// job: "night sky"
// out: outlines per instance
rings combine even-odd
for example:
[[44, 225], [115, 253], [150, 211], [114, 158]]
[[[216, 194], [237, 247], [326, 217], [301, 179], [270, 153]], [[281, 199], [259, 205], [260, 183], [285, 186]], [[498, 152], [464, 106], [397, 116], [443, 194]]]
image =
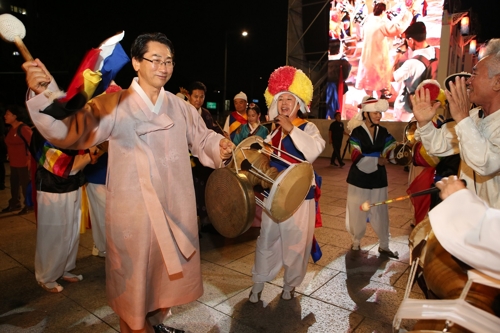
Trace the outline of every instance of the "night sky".
[[[228, 33], [228, 58], [227, 99], [230, 99], [241, 90], [245, 91], [250, 99], [258, 98], [263, 103], [263, 95], [269, 76], [274, 69], [286, 63], [287, 0], [178, 1], [136, 1], [134, 6], [127, 5], [125, 1], [64, 1], [33, 1], [39, 16], [26, 24], [27, 35], [24, 41], [34, 57], [42, 60], [65, 89], [87, 50], [98, 46], [102, 41], [120, 31], [125, 30], [125, 37], [121, 44], [128, 54], [132, 42], [137, 35], [146, 32], [164, 32], [174, 45], [176, 62], [173, 75], [165, 88], [175, 94], [180, 86], [187, 87], [194, 80], [202, 81], [208, 87], [207, 100], [221, 102], [224, 77], [224, 56], [225, 34]], [[128, 87], [134, 74], [130, 64], [124, 67], [116, 79], [117, 83], [123, 87]], [[245, 28], [250, 34], [243, 39], [240, 34]], [[16, 67], [23, 62], [20, 58]], [[34, 11], [28, 7], [29, 13]], [[219, 95], [213, 91], [220, 91]]]
[[[269, 76], [273, 70], [286, 63], [286, 42], [288, 11], [288, 0], [224, 0], [136, 1], [133, 6], [127, 5], [125, 1], [97, 0], [82, 1], [54, 0], [41, 1], [31, 0], [12, 1], [12, 3], [26, 4], [28, 11], [25, 22], [27, 34], [24, 40], [32, 55], [41, 59], [65, 90], [86, 51], [99, 45], [102, 41], [120, 31], [125, 30], [125, 37], [121, 44], [127, 53], [134, 38], [140, 33], [160, 31], [165, 33], [174, 44], [176, 60], [173, 76], [164, 88], [175, 93], [179, 91], [180, 85], [187, 88], [192, 81], [197, 80], [204, 82], [208, 88], [207, 101], [214, 101], [221, 105], [224, 74], [224, 43], [226, 31], [228, 35], [228, 59], [227, 98], [231, 100], [233, 96], [241, 90], [247, 93], [249, 99], [259, 99], [261, 107], [265, 107], [263, 96]], [[500, 21], [496, 16], [500, 1], [494, 0], [461, 0], [461, 7], [465, 9], [472, 8], [477, 14], [472, 23], [479, 36], [479, 42], [495, 37], [500, 37]], [[22, 103], [25, 91], [24, 76], [20, 69], [22, 58], [18, 59], [1, 59], [0, 72], [10, 72], [1, 76], [2, 86], [7, 83], [15, 88], [15, 93], [3, 93], [0, 98], [4, 100], [15, 98]], [[134, 74], [131, 65], [126, 65], [118, 75], [116, 82], [123, 87], [128, 87]], [[15, 50], [15, 46], [1, 41], [0, 49]], [[249, 32], [249, 36], [244, 38], [239, 35], [244, 28]], [[326, 38], [326, 34], [317, 38]]]

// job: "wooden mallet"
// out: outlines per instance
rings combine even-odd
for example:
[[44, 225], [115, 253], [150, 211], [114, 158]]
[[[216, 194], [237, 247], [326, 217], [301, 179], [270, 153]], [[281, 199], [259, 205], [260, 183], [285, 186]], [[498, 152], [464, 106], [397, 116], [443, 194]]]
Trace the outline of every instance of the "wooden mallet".
[[33, 58], [22, 40], [26, 34], [26, 30], [22, 22], [14, 16], [10, 14], [2, 14], [0, 17], [0, 35], [5, 41], [10, 42], [15, 44], [25, 60], [26, 61], [33, 61]]
[[[26, 30], [24, 24], [18, 19], [14, 16], [10, 14], [2, 14], [0, 17], [0, 37], [8, 42], [14, 43], [22, 55], [25, 61], [33, 61], [34, 59], [27, 48], [22, 39], [26, 36]], [[47, 86], [50, 82], [43, 82], [39, 84], [42, 86]]]

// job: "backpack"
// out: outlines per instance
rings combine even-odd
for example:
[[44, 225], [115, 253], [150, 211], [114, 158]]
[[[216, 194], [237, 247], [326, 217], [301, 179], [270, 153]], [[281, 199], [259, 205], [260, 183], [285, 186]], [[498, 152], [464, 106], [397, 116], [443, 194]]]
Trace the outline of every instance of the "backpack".
[[28, 156], [30, 145], [26, 139], [22, 134], [22, 127], [27, 126], [29, 126], [23, 123], [21, 123], [17, 128], [17, 136], [20, 137], [25, 144], [26, 152], [26, 156]]
[[[437, 79], [437, 72], [439, 63], [440, 49], [435, 47], [435, 55], [433, 59], [428, 59], [422, 55], [417, 55], [412, 58], [417, 60], [424, 64], [425, 68], [424, 72], [420, 76], [415, 82], [418, 82], [417, 86], [425, 80], [432, 79]], [[405, 86], [403, 96], [404, 94], [404, 107], [408, 112], [412, 112], [412, 105], [410, 96], [414, 95], [415, 91], [411, 92]]]
[[439, 62], [440, 50], [439, 48], [435, 48], [435, 57], [432, 59], [428, 59], [422, 55], [418, 55], [413, 57], [412, 59], [414, 59], [418, 60], [424, 64], [425, 68], [424, 72], [421, 75], [419, 79], [418, 78], [419, 83], [425, 80], [430, 79], [437, 79], [437, 73]]

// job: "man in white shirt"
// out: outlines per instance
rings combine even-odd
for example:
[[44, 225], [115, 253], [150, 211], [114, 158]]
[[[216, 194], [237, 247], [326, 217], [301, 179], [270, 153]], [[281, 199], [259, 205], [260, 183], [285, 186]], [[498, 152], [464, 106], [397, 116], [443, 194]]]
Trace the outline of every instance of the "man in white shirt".
[[[457, 146], [457, 139], [461, 157], [460, 172], [459, 177], [467, 181], [467, 187], [488, 203], [490, 207], [500, 209], [500, 111], [500, 78], [500, 39], [491, 39], [480, 55], [480, 60], [473, 68], [472, 76], [467, 79], [457, 76], [454, 82], [450, 82], [450, 89], [445, 91], [451, 115], [457, 124], [454, 128], [455, 134], [446, 127], [438, 129], [431, 123], [439, 104], [430, 100], [429, 90], [419, 89], [412, 98], [415, 117], [418, 123], [416, 133], [420, 138], [425, 148], [430, 155], [445, 156], [455, 153]], [[480, 107], [470, 109], [471, 102]]]

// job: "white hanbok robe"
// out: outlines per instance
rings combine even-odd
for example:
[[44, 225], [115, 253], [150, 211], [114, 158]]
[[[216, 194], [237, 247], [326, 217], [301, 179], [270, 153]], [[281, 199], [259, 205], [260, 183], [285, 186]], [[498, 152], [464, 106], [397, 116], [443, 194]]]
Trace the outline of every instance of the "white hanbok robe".
[[429, 216], [432, 229], [438, 240], [445, 250], [457, 258], [485, 274], [490, 276], [496, 279], [500, 279], [500, 246], [497, 245], [500, 238], [500, 210], [488, 207], [486, 203], [467, 189], [463, 189], [454, 193], [430, 211]]
[[415, 135], [419, 136], [425, 148], [430, 155], [441, 156], [448, 156], [460, 152], [461, 160], [459, 177], [467, 182], [467, 187], [488, 203], [489, 207], [500, 208], [500, 112], [497, 111], [484, 118], [479, 117], [479, 107], [470, 111], [470, 116], [456, 124], [453, 129], [445, 126], [438, 129], [430, 122], [424, 126], [417, 128]]
[[[106, 185], [107, 189], [106, 224], [107, 249], [106, 262], [106, 287], [108, 300], [113, 310], [134, 330], [143, 329], [147, 313], [162, 308], [168, 308], [195, 300], [203, 294], [201, 273], [196, 206], [189, 151], [205, 165], [213, 168], [221, 166], [219, 142], [224, 137], [207, 129], [196, 109], [174, 95], [162, 89], [154, 106], [135, 79], [127, 90], [96, 97], [77, 113], [61, 121], [41, 113], [51, 102], [44, 94], [38, 95], [27, 102], [32, 120], [45, 138], [57, 146], [72, 149], [85, 149], [109, 140], [109, 159]], [[52, 82], [48, 88], [55, 92], [58, 88]]]
[[[285, 267], [284, 278], [284, 283], [291, 287], [298, 287], [303, 280], [307, 271], [307, 265], [311, 250], [315, 224], [316, 211], [314, 198], [303, 202], [293, 216], [278, 224], [263, 212], [261, 230], [257, 242], [254, 265], [252, 271], [252, 279], [256, 284], [273, 280], [283, 267]], [[302, 153], [308, 162], [313, 163], [325, 148], [325, 142], [316, 126], [308, 121], [303, 131], [296, 127], [290, 134], [294, 146]], [[271, 133], [265, 141], [270, 141]], [[314, 179], [312, 185], [316, 185]]]
[[412, 16], [410, 12], [406, 10], [401, 17], [396, 18], [392, 21], [388, 20], [384, 14], [377, 16], [370, 14], [363, 28], [364, 34], [364, 43], [359, 64], [356, 81], [356, 89], [374, 90], [374, 91], [388, 88], [392, 79], [392, 65], [389, 57], [389, 53], [392, 42], [392, 38], [399, 35], [404, 32], [411, 22]]

